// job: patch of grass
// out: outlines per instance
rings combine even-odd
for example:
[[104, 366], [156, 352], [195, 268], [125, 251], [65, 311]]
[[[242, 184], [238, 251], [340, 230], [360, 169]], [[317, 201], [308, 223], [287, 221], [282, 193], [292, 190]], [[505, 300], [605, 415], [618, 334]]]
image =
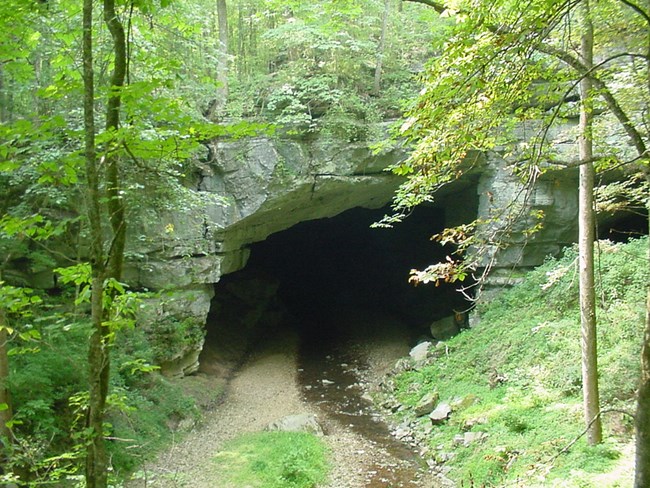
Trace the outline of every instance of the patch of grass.
[[[524, 282], [503, 293], [493, 301], [480, 307], [480, 324], [447, 341], [446, 348], [426, 365], [394, 377], [392, 395], [405, 407], [398, 412], [399, 422], [409, 420], [422, 428], [421, 437], [433, 456], [453, 468], [449, 475], [462, 486], [533, 486], [600, 487], [610, 471], [620, 478], [627, 475], [621, 468], [621, 450], [629, 444], [632, 434], [631, 422], [604, 415], [606, 443], [590, 448], [582, 438], [566, 454], [556, 455], [583, 431], [580, 355], [580, 330], [577, 287], [576, 250], [570, 248], [561, 259], [551, 260], [527, 275]], [[599, 243], [600, 263], [598, 291], [599, 365], [602, 408], [614, 407], [634, 411], [634, 389], [638, 381], [640, 348], [642, 340], [646, 287], [649, 280], [646, 259], [647, 237], [624, 244]], [[445, 424], [431, 428], [427, 418], [415, 419], [414, 406], [429, 391], [438, 391], [441, 401], [459, 405]], [[469, 443], [461, 441], [466, 432], [484, 432], [486, 437]], [[476, 396], [476, 401], [462, 402], [471, 395]]]
[[278, 488], [312, 488], [325, 479], [328, 470], [327, 451], [321, 439], [311, 434], [282, 432], [264, 432], [242, 436], [228, 443], [222, 451], [218, 453], [214, 460], [223, 487]]

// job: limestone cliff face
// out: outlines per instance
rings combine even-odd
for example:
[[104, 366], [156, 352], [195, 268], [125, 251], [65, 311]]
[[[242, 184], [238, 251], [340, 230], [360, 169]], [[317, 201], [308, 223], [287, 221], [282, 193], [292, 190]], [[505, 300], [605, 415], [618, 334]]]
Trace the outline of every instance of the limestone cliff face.
[[[375, 156], [366, 145], [317, 141], [282, 140], [260, 137], [234, 141], [215, 141], [210, 144], [207, 158], [197, 165], [186, 204], [178, 204], [174, 210], [148, 209], [149, 217], [141, 219], [142, 223], [130, 229], [129, 258], [124, 274], [131, 286], [153, 290], [167, 290], [166, 300], [153, 299], [147, 313], [157, 309], [156, 314], [169, 320], [169, 311], [162, 311], [171, 293], [176, 296], [177, 323], [205, 323], [214, 292], [213, 285], [224, 275], [242, 269], [247, 262], [249, 245], [303, 221], [333, 216], [353, 207], [379, 208], [389, 202], [400, 182], [399, 178], [383, 170], [405, 156], [399, 149]], [[194, 350], [186, 344], [176, 357], [177, 367], [168, 362], [164, 365], [169, 374], [186, 374], [196, 369], [196, 349], [201, 349], [202, 341], [194, 342]]]
[[[390, 202], [401, 180], [384, 169], [407, 155], [399, 148], [376, 156], [364, 143], [284, 140], [258, 137], [232, 141], [220, 140], [209, 144], [207, 157], [198, 164], [189, 185], [188, 200], [172, 210], [147, 209], [157, 217], [142, 219], [144, 223], [130, 229], [129, 259], [124, 278], [133, 286], [153, 290], [167, 290], [175, 296], [176, 304], [170, 309], [169, 296], [150, 305], [168, 322], [171, 314], [178, 323], [200, 326], [205, 323], [214, 291], [213, 286], [222, 276], [244, 268], [249, 255], [248, 246], [303, 221], [331, 217], [354, 207], [379, 208]], [[533, 209], [544, 210], [546, 217], [543, 230], [527, 241], [513, 234], [506, 250], [494, 249], [485, 259], [496, 257], [494, 277], [499, 280], [499, 268], [510, 269], [514, 266], [533, 266], [575, 239], [575, 221], [577, 213], [576, 184], [570, 173], [560, 173], [544, 177], [528, 195], [523, 192], [520, 180], [511, 174], [506, 161], [496, 155], [489, 155], [475, 170], [459, 181], [447, 187], [437, 198], [437, 205], [444, 207], [448, 225], [455, 225], [475, 219], [498, 217], [490, 226], [524, 228], [531, 223], [527, 217]], [[185, 345], [183, 351], [165, 364], [169, 374], [185, 374], [196, 369], [197, 350], [202, 347], [202, 339]], [[502, 212], [512, 200], [518, 212]]]

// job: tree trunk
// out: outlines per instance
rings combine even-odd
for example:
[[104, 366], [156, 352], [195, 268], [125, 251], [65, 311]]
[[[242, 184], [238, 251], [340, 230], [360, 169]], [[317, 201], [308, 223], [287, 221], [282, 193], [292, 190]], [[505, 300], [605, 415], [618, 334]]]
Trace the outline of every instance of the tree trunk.
[[93, 0], [84, 0], [83, 9], [83, 50], [85, 165], [87, 185], [86, 194], [90, 234], [90, 260], [92, 269], [91, 298], [91, 313], [93, 329], [90, 339], [88, 352], [89, 366], [89, 401], [86, 424], [90, 434], [86, 455], [85, 475], [87, 488], [105, 488], [107, 484], [107, 470], [108, 464], [103, 435], [103, 422], [106, 396], [102, 395], [101, 374], [105, 361], [106, 351], [103, 339], [103, 286], [105, 275], [101, 220], [98, 166], [96, 156], [94, 114], [94, 78], [92, 50], [93, 46]]
[[[7, 424], [12, 420], [13, 414], [13, 405], [9, 388], [8, 383], [10, 371], [9, 367], [8, 348], [9, 334], [6, 328], [8, 326], [7, 322], [6, 311], [0, 307], [0, 405], [3, 407], [0, 410], [0, 446], [6, 441], [7, 443], [11, 442], [11, 431]], [[3, 263], [0, 266], [0, 288], [2, 285], [2, 272], [11, 258], [11, 252], [5, 258]]]
[[[579, 241], [580, 293], [580, 310], [582, 337], [582, 370], [584, 415], [588, 430], [588, 441], [591, 446], [602, 442], [602, 424], [599, 416], [600, 408], [598, 382], [595, 294], [594, 283], [594, 257], [595, 219], [593, 203], [594, 172], [593, 159], [593, 89], [590, 77], [583, 77], [580, 83], [581, 106], [580, 111], [580, 130], [579, 147], [581, 160], [579, 182]], [[582, 0], [582, 15], [581, 60], [590, 69], [593, 65], [593, 31], [588, 0]]]
[[228, 38], [229, 38], [226, 0], [217, 0], [218, 29], [219, 43], [219, 56], [217, 64], [217, 78], [218, 86], [215, 99], [211, 101], [206, 112], [206, 117], [212, 121], [216, 121], [223, 116], [223, 114], [229, 93], [228, 82]]
[[8, 424], [12, 418], [12, 404], [10, 392], [8, 386], [9, 371], [8, 350], [8, 343], [9, 337], [6, 327], [6, 321], [4, 311], [0, 309], [0, 446], [5, 442], [10, 442], [11, 434]]
[[[103, 425], [109, 386], [110, 359], [109, 350], [109, 328], [104, 324], [107, 312], [103, 307], [104, 289], [104, 279], [109, 278], [120, 279], [123, 261], [125, 241], [125, 211], [120, 188], [118, 148], [112, 140], [105, 149], [107, 207], [112, 233], [107, 267], [104, 262], [99, 186], [99, 178], [94, 136], [93, 107], [94, 84], [92, 58], [92, 0], [84, 0], [84, 85], [85, 89], [84, 108], [85, 116], [87, 191], [92, 246], [91, 250], [92, 282], [91, 310], [93, 327], [88, 350], [89, 370], [89, 400], [87, 425], [91, 433], [86, 462], [86, 488], [106, 488], [108, 479], [108, 461], [103, 436]], [[106, 128], [108, 133], [115, 132], [119, 129], [121, 101], [121, 90], [125, 83], [127, 61], [125, 32], [115, 10], [115, 0], [104, 0], [104, 21], [113, 39], [114, 68], [111, 78], [111, 90], [107, 101]]]
[[[648, 287], [646, 307], [645, 328], [641, 357], [641, 375], [637, 395], [637, 406], [635, 419], [636, 435], [635, 480], [634, 488], [644, 488], [650, 485], [650, 287]], [[646, 79], [648, 93], [650, 97], [650, 24], [649, 27], [647, 45]], [[647, 182], [650, 186], [650, 170], [646, 165], [644, 173]], [[645, 203], [648, 214], [650, 232], [650, 196]], [[650, 241], [646, 264], [650, 267]], [[646, 1], [646, 10], [650, 7], [650, 1]]]
[[5, 88], [4, 71], [2, 64], [0, 62], [0, 123], [6, 122], [8, 118], [7, 115], [7, 104]]
[[244, 79], [246, 58], [245, 49], [244, 15], [243, 10], [243, 5], [239, 2], [237, 9], [238, 9], [237, 24], [237, 32], [236, 55], [237, 76], [240, 83], [242, 83]]
[[[644, 340], [641, 358], [641, 377], [638, 392], [636, 416], [636, 438], [635, 481], [634, 488], [645, 488], [650, 486], [650, 288], [647, 295], [645, 327]], [[648, 251], [648, 259], [650, 263], [650, 248]]]
[[[112, 141], [106, 152], [105, 162], [107, 169], [106, 177], [107, 181], [108, 213], [113, 235], [109, 253], [108, 276], [120, 281], [122, 271], [126, 233], [125, 208], [121, 193], [119, 169], [119, 148], [114, 145], [116, 141]], [[104, 21], [110, 32], [113, 41], [114, 61], [114, 69], [110, 80], [111, 90], [107, 103], [106, 120], [106, 132], [117, 132], [120, 125], [120, 115], [122, 92], [125, 82], [127, 67], [126, 40], [124, 28], [115, 11], [115, 0], [104, 0]]]
[[380, 95], [382, 71], [383, 67], [383, 60], [385, 52], [385, 46], [387, 33], [388, 17], [390, 6], [390, 0], [384, 0], [384, 9], [382, 17], [381, 32], [377, 52], [376, 65], [374, 79], [373, 91], [376, 97]]
[[108, 389], [109, 358], [107, 341], [104, 330], [108, 328], [103, 325], [104, 314], [103, 305], [103, 292], [104, 272], [93, 269], [91, 305], [93, 329], [90, 339], [88, 353], [89, 367], [89, 399], [87, 424], [92, 436], [88, 445], [85, 476], [86, 480], [86, 488], [106, 488], [108, 484], [108, 461], [103, 434], [103, 427]]

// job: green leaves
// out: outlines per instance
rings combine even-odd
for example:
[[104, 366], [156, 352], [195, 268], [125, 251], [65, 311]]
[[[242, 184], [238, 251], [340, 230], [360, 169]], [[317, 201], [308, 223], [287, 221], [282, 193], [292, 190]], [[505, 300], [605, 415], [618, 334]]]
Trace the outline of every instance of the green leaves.
[[72, 283], [78, 286], [85, 285], [89, 285], [91, 282], [91, 267], [90, 263], [80, 263], [72, 266], [57, 268], [54, 271], [59, 274], [63, 283]]
[[137, 373], [150, 373], [158, 370], [161, 368], [158, 366], [149, 364], [146, 360], [140, 358], [132, 360], [123, 362], [120, 366], [120, 371], [128, 371], [130, 375], [134, 375]]
[[[31, 314], [31, 306], [42, 303], [42, 299], [37, 295], [33, 295], [34, 291], [29, 288], [23, 288], [7, 285], [4, 281], [0, 281], [0, 309], [10, 314], [19, 314], [23, 316], [27, 316]], [[0, 327], [7, 329], [12, 334], [13, 330], [5, 325], [0, 323]]]

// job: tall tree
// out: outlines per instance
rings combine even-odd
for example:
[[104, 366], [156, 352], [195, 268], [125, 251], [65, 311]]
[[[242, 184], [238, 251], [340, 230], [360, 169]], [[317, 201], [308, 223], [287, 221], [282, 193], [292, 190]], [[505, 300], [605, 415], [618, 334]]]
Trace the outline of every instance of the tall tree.
[[[9, 427], [9, 423], [13, 417], [12, 408], [12, 402], [8, 384], [9, 372], [8, 349], [9, 334], [8, 333], [6, 316], [4, 307], [0, 306], [0, 446], [5, 442], [9, 442], [11, 434]], [[0, 288], [2, 285], [2, 277], [0, 272]]]
[[385, 55], [385, 47], [388, 28], [388, 21], [390, 6], [390, 0], [384, 0], [384, 8], [381, 23], [381, 29], [378, 47], [377, 48], [377, 57], [375, 69], [373, 90], [376, 96], [379, 96], [381, 87], [381, 83], [383, 64], [383, 59]]
[[[634, 488], [642, 488], [650, 486], [650, 288], [647, 297], [644, 338], [641, 357], [641, 376], [638, 391], [637, 407], [635, 419], [636, 433], [635, 480]], [[650, 248], [648, 251], [648, 259], [650, 263]]]
[[107, 346], [103, 338], [103, 287], [105, 276], [100, 204], [98, 164], [96, 158], [94, 112], [93, 22], [93, 0], [84, 0], [83, 9], [83, 54], [84, 100], [85, 165], [86, 177], [86, 203], [90, 228], [91, 243], [89, 256], [92, 268], [91, 295], [91, 310], [93, 329], [89, 345], [89, 379], [90, 391], [87, 421], [91, 436], [87, 451], [85, 475], [88, 488], [101, 488], [107, 486], [107, 468], [106, 453], [103, 438], [103, 418], [105, 405], [103, 401], [102, 372], [107, 365]]
[[[635, 488], [641, 488], [650, 486], [650, 285], [648, 285], [646, 305], [645, 328], [641, 356], [641, 372], [637, 396], [637, 406], [635, 418], [636, 436], [635, 475]], [[645, 1], [645, 8], [627, 0], [620, 0], [636, 12], [638, 16], [644, 19], [647, 33], [645, 41], [646, 65], [646, 77], [645, 81], [648, 95], [650, 98], [650, 1]], [[644, 170], [646, 181], [650, 184], [650, 163]], [[646, 202], [646, 210], [650, 221], [650, 195]], [[647, 256], [650, 267], [650, 242]], [[646, 152], [645, 156], [646, 162], [650, 156]], [[648, 229], [650, 233], [650, 223]]]
[[[579, 151], [580, 164], [579, 175], [579, 286], [582, 345], [582, 374], [585, 423], [589, 426], [588, 441], [593, 445], [602, 441], [598, 379], [595, 284], [594, 273], [594, 249], [595, 233], [594, 188], [595, 171], [593, 161], [593, 83], [587, 75], [580, 80], [580, 98]], [[582, 30], [581, 39], [580, 60], [589, 71], [593, 68], [593, 50], [594, 32], [588, 0], [582, 0], [581, 17]]]
[[106, 167], [106, 186], [108, 219], [112, 233], [106, 256], [103, 239], [99, 164], [95, 139], [94, 108], [93, 23], [93, 0], [84, 0], [83, 13], [84, 124], [85, 144], [86, 202], [90, 228], [91, 298], [91, 312], [93, 328], [88, 348], [89, 374], [89, 398], [87, 420], [90, 437], [87, 450], [85, 474], [87, 488], [105, 488], [108, 483], [108, 461], [103, 434], [106, 403], [109, 387], [110, 357], [110, 330], [106, 321], [108, 312], [105, 306], [105, 281], [109, 279], [120, 280], [124, 251], [126, 226], [124, 208], [120, 189], [119, 160], [120, 141], [119, 134], [121, 98], [126, 74], [126, 46], [124, 29], [115, 9], [115, 0], [104, 0], [103, 9], [104, 21], [111, 35], [113, 47], [113, 71], [106, 108], [106, 130], [110, 137], [103, 151], [103, 161]]
[[206, 112], [206, 117], [211, 120], [215, 121], [222, 117], [229, 93], [229, 86], [228, 81], [229, 71], [228, 67], [229, 61], [228, 47], [229, 43], [228, 18], [228, 10], [226, 0], [217, 0], [217, 12], [218, 34], [219, 43], [218, 50], [218, 55], [216, 71], [216, 76], [218, 85], [217, 89], [216, 96], [210, 103]]

